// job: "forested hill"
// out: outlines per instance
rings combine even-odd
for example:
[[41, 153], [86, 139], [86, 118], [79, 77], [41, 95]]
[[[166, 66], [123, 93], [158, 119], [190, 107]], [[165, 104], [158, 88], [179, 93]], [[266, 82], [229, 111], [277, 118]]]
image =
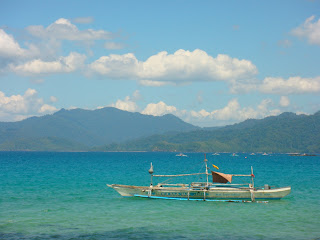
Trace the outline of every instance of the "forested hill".
[[293, 113], [282, 113], [281, 115], [269, 117], [259, 120], [250, 119], [240, 123], [211, 130], [197, 130], [185, 133], [161, 135], [156, 135], [127, 142], [124, 144], [112, 144], [98, 148], [100, 150], [111, 151], [136, 151], [140, 150], [151, 151], [207, 152], [295, 152], [320, 153], [320, 110], [312, 115], [297, 115]]
[[155, 134], [161, 134], [169, 132], [182, 132], [194, 130], [200, 128], [185, 122], [171, 114], [164, 115], [159, 117], [124, 111], [110, 107], [94, 110], [75, 109], [71, 110], [61, 110], [53, 114], [40, 117], [33, 117], [17, 122], [0, 122], [0, 150], [20, 151], [24, 150], [43, 151], [87, 151], [92, 147], [115, 142], [117, 143], [145, 136], [149, 136]]

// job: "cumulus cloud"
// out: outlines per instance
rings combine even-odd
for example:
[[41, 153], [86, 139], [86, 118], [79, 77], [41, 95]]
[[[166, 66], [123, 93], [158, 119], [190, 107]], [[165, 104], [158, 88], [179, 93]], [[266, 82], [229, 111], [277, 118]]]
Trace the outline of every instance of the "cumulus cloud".
[[255, 109], [251, 107], [241, 107], [237, 99], [231, 99], [225, 107], [218, 109], [209, 112], [204, 109], [198, 112], [194, 111], [190, 112], [192, 117], [199, 118], [209, 118], [214, 120], [230, 122], [236, 122], [241, 121], [252, 118], [262, 118], [268, 116], [275, 115], [281, 112], [276, 109], [269, 110], [273, 105], [272, 100], [268, 99], [262, 100], [260, 104]]
[[185, 121], [203, 126], [215, 126], [222, 125], [231, 124], [249, 119], [257, 119], [280, 114], [281, 112], [280, 110], [275, 108], [273, 101], [270, 99], [265, 99], [260, 102], [257, 106], [253, 107], [242, 107], [237, 99], [231, 99], [226, 106], [220, 109], [217, 109], [210, 111], [203, 109], [199, 111], [191, 111], [179, 109], [174, 106], [168, 105], [162, 101], [158, 103], [151, 103], [140, 113], [150, 115], [159, 116], [170, 113], [175, 115], [179, 117]]
[[310, 78], [304, 78], [297, 76], [299, 77], [291, 77], [287, 79], [280, 78], [268, 77], [263, 80], [263, 82], [260, 87], [260, 91], [264, 93], [279, 94], [292, 94], [315, 93], [319, 93], [320, 91], [320, 77]]
[[214, 118], [220, 120], [226, 120], [243, 118], [243, 115], [241, 111], [241, 115], [239, 114], [241, 110], [240, 108], [240, 104], [238, 103], [237, 99], [232, 99], [234, 100], [229, 101], [226, 107], [224, 107], [224, 108], [212, 111], [211, 114], [212, 118]]
[[248, 60], [240, 60], [236, 58], [232, 58], [227, 55], [220, 54], [215, 58], [209, 55], [204, 51], [197, 49], [191, 52], [181, 49], [172, 54], [164, 51], [150, 57], [145, 61], [140, 61], [131, 53], [120, 55], [103, 56], [88, 66], [93, 72], [112, 78], [136, 79], [142, 81], [141, 84], [149, 84], [161, 82], [181, 82], [204, 81], [225, 81], [232, 85], [240, 81], [245, 84], [248, 78], [251, 82], [251, 78], [258, 73], [257, 67]]
[[138, 107], [136, 103], [138, 101], [142, 98], [142, 97], [139, 91], [137, 90], [131, 95], [133, 96], [126, 96], [124, 100], [119, 99], [115, 102], [117, 103], [113, 103], [109, 106], [117, 108], [121, 110], [132, 112], [134, 112], [138, 111]]
[[210, 117], [211, 115], [211, 113], [203, 109], [197, 112], [198, 111], [190, 111], [191, 116], [197, 118], [203, 118]]
[[129, 96], [127, 96], [124, 100], [120, 100], [120, 99], [115, 102], [117, 103], [110, 105], [113, 107], [117, 108], [121, 110], [132, 112], [135, 112], [137, 109], [137, 104], [131, 100]]
[[109, 56], [103, 56], [99, 58], [99, 59], [89, 65], [89, 69], [99, 74], [110, 77], [110, 78], [121, 79], [131, 79], [136, 77], [139, 64], [138, 60], [136, 58], [133, 53], [127, 53], [129, 54], [119, 55], [112, 54]]
[[7, 96], [2, 92], [0, 90], [0, 115], [1, 121], [14, 121], [21, 120], [30, 116], [38, 115], [40, 114], [51, 113], [58, 110], [55, 107], [44, 103], [43, 99], [38, 97], [37, 91], [33, 89], [27, 89], [24, 95], [17, 95]]
[[180, 81], [178, 80], [187, 81], [185, 80], [213, 81], [245, 78], [257, 74], [257, 69], [249, 60], [241, 60], [229, 57], [228, 55], [219, 54], [215, 59], [204, 51], [197, 49], [192, 52], [181, 49], [172, 54], [169, 54], [164, 51], [150, 57], [143, 63], [139, 74], [140, 78], [168, 81]]
[[312, 16], [308, 18], [307, 18], [303, 24], [296, 28], [291, 31], [292, 34], [299, 37], [306, 38], [310, 44], [320, 45], [320, 19], [316, 20], [315, 17], [316, 16]]
[[67, 73], [72, 72], [78, 69], [83, 65], [86, 58], [86, 56], [75, 52], [73, 52], [68, 55], [70, 56], [63, 57], [59, 57], [57, 60], [53, 61], [43, 61], [40, 59], [36, 59], [25, 63], [20, 65], [11, 65], [10, 67], [12, 71], [22, 75], [48, 74], [57, 73]]
[[3, 58], [8, 57], [6, 58], [13, 57], [21, 57], [26, 54], [26, 50], [22, 49], [18, 43], [19, 42], [16, 42], [12, 35], [7, 34], [3, 29], [0, 29], [0, 54], [1, 58]]
[[58, 109], [53, 106], [47, 104], [43, 104], [38, 111], [40, 113], [45, 113], [57, 111], [57, 110]]
[[39, 38], [46, 39], [57, 39], [61, 40], [80, 41], [105, 40], [112, 39], [114, 36], [114, 34], [103, 30], [92, 30], [94, 29], [79, 30], [76, 25], [72, 24], [69, 20], [64, 18], [60, 18], [46, 28], [40, 25], [36, 26], [31, 26], [27, 27], [27, 31], [34, 36]]
[[166, 114], [173, 113], [177, 112], [177, 108], [173, 106], [170, 106], [166, 105], [163, 101], [161, 101], [157, 103], [151, 103], [147, 105], [145, 109], [141, 112], [143, 114], [157, 116], [161, 116]]
[[20, 62], [40, 55], [40, 51], [36, 46], [31, 44], [27, 44], [28, 48], [22, 48], [12, 35], [8, 34], [2, 29], [0, 29], [0, 72], [5, 70], [8, 66], [10, 64]]

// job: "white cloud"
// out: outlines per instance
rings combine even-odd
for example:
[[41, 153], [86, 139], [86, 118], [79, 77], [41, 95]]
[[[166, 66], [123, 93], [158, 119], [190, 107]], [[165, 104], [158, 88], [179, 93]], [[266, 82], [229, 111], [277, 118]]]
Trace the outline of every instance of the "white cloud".
[[229, 101], [226, 107], [225, 107], [221, 109], [215, 110], [210, 113], [211, 117], [218, 120], [223, 120], [238, 119], [243, 117], [239, 114], [240, 105], [237, 100], [238, 99], [234, 99], [230, 101]]
[[275, 108], [275, 105], [271, 99], [265, 99], [260, 102], [257, 106], [253, 107], [242, 107], [239, 103], [237, 99], [231, 99], [226, 106], [220, 109], [217, 109], [210, 111], [203, 109], [199, 111], [190, 111], [176, 108], [175, 106], [169, 105], [162, 101], [155, 103], [149, 103], [141, 113], [146, 115], [161, 116], [167, 114], [173, 114], [185, 121], [194, 124], [202, 126], [215, 126], [231, 124], [246, 120], [247, 119], [256, 119], [277, 115], [281, 113], [281, 111]]
[[53, 106], [47, 104], [43, 104], [38, 111], [40, 113], [50, 113], [56, 111], [58, 111], [56, 110], [58, 109]]
[[281, 107], [288, 107], [290, 105], [290, 101], [288, 97], [286, 96], [281, 96], [279, 103]]
[[155, 81], [147, 80], [140, 80], [139, 83], [140, 85], [145, 86], [158, 87], [166, 85], [171, 85], [174, 83], [168, 82]]
[[261, 101], [261, 102], [257, 107], [256, 113], [256, 117], [250, 117], [253, 118], [263, 118], [269, 116], [274, 116], [279, 114], [282, 112], [278, 109], [272, 109], [276, 106], [275, 105], [271, 99], [265, 99]]
[[[256, 108], [250, 107], [241, 107], [237, 99], [231, 99], [226, 106], [220, 109], [216, 109], [212, 111], [208, 111], [204, 109], [197, 111], [184, 111], [184, 114], [179, 116], [183, 119], [188, 122], [197, 123], [200, 125], [215, 126], [222, 125], [231, 124], [249, 119], [257, 119], [275, 115], [280, 114], [280, 110], [274, 108], [272, 100], [268, 99], [262, 100], [260, 104]], [[181, 111], [177, 110], [178, 113], [181, 113]]]
[[101, 57], [97, 60], [89, 65], [89, 68], [93, 71], [102, 75], [117, 79], [131, 79], [136, 77], [139, 64], [138, 60], [135, 57], [132, 53], [127, 53], [129, 54], [119, 55], [112, 54], [109, 56], [103, 56]]
[[126, 46], [122, 43], [114, 42], [106, 42], [104, 45], [105, 48], [111, 50], [117, 50], [122, 49]]
[[303, 24], [296, 28], [291, 31], [293, 35], [300, 37], [307, 38], [309, 43], [312, 44], [320, 45], [320, 20], [319, 18], [317, 22], [315, 19], [315, 16], [310, 16], [312, 17], [307, 18]]
[[2, 71], [4, 72], [8, 65], [12, 63], [16, 63], [40, 55], [40, 51], [36, 46], [31, 44], [27, 44], [28, 48], [26, 49], [22, 48], [12, 35], [8, 34], [2, 29], [0, 29], [0, 72]]
[[225, 81], [232, 85], [240, 84], [246, 84], [248, 78], [251, 84], [252, 79], [258, 72], [256, 66], [247, 60], [240, 60], [236, 58], [232, 58], [227, 55], [219, 54], [215, 59], [204, 51], [197, 49], [192, 52], [181, 49], [170, 55], [164, 51], [150, 57], [145, 61], [140, 61], [131, 53], [123, 55], [117, 55], [103, 56], [94, 62], [89, 66], [92, 71], [99, 74], [112, 78], [134, 79], [139, 80], [141, 84], [157, 86], [161, 82], [182, 82], [205, 81]]
[[173, 113], [177, 112], [177, 111], [176, 107], [172, 106], [170, 106], [166, 105], [163, 101], [161, 101], [157, 103], [151, 103], [147, 105], [145, 109], [141, 112], [143, 114], [157, 116], [161, 116], [166, 114]]
[[15, 40], [12, 35], [7, 34], [3, 29], [0, 29], [0, 55], [2, 58], [5, 57], [14, 57], [21, 56], [25, 55], [25, 50], [21, 48], [19, 44]]
[[190, 113], [192, 117], [199, 118], [203, 118], [210, 117], [211, 113], [206, 111], [206, 110], [203, 109], [197, 112], [192, 110]]
[[63, 18], [60, 18], [46, 28], [40, 25], [36, 26], [31, 26], [27, 27], [27, 31], [34, 36], [44, 39], [57, 39], [61, 40], [80, 41], [105, 40], [112, 39], [114, 36], [114, 34], [103, 30], [94, 30], [92, 29], [80, 30], [73, 24], [67, 19]]
[[310, 78], [304, 78], [297, 76], [299, 77], [291, 77], [287, 79], [280, 78], [268, 77], [263, 80], [263, 82], [260, 87], [260, 91], [264, 93], [279, 94], [293, 94], [298, 93], [296, 94], [311, 93], [319, 93], [320, 91], [320, 77]]
[[86, 56], [75, 52], [71, 52], [68, 57], [61, 57], [54, 61], [43, 61], [39, 59], [33, 60], [17, 66], [11, 65], [10, 67], [12, 71], [22, 75], [48, 74], [57, 73], [67, 73], [72, 72], [78, 69], [83, 65], [86, 58]]
[[257, 69], [249, 60], [241, 60], [229, 57], [228, 55], [219, 54], [215, 59], [204, 51], [197, 49], [192, 52], [181, 49], [172, 54], [169, 54], [164, 51], [150, 57], [143, 63], [139, 72], [139, 77], [143, 79], [169, 81], [212, 81], [236, 79], [244, 78], [257, 74]]
[[135, 112], [137, 109], [137, 104], [135, 102], [131, 101], [129, 97], [127, 96], [124, 100], [120, 100], [120, 99], [115, 102], [117, 103], [110, 105], [113, 107], [117, 108], [121, 110], [132, 112]]
[[37, 91], [33, 89], [29, 89], [22, 95], [13, 95], [7, 97], [4, 93], [0, 91], [0, 115], [1, 121], [14, 121], [21, 120], [30, 116], [32, 116], [47, 113], [51, 113], [57, 110], [55, 107], [44, 103], [43, 99], [38, 97]]
[[132, 96], [126, 96], [124, 100], [119, 99], [115, 102], [117, 103], [113, 103], [109, 106], [117, 108], [121, 110], [132, 112], [134, 112], [138, 111], [138, 107], [136, 103], [138, 101], [142, 98], [142, 97], [139, 91], [137, 89], [133, 94]]

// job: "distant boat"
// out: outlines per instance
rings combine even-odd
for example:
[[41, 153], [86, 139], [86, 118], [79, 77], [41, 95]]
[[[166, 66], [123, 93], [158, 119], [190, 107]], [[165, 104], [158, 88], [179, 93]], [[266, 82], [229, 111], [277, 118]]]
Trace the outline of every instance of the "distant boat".
[[221, 154], [218, 153], [214, 153], [211, 155], [217, 156]]
[[238, 156], [240, 156], [235, 153], [231, 154], [230, 156], [234, 157]]
[[176, 156], [182, 157], [186, 157], [188, 156], [182, 153], [178, 154]]
[[262, 155], [267, 156], [268, 154], [267, 153], [263, 153]]
[[[205, 166], [205, 172], [185, 174], [169, 175], [154, 175], [152, 162], [148, 173], [151, 175], [151, 182], [149, 186], [139, 186], [114, 184], [106, 185], [117, 191], [120, 195], [128, 197], [137, 197], [157, 199], [191, 200], [212, 201], [223, 201], [227, 202], [231, 201], [242, 202], [253, 202], [257, 200], [278, 200], [288, 195], [291, 191], [291, 187], [272, 188], [266, 184], [262, 187], [254, 187], [254, 177], [252, 166], [251, 169], [251, 174], [243, 175], [245, 174], [228, 174], [212, 171], [209, 174], [209, 169], [207, 164], [208, 160], [204, 158]], [[157, 183], [157, 185], [153, 185], [153, 177], [162, 177], [167, 178], [187, 176], [193, 175], [206, 175], [206, 182], [193, 182], [189, 184], [178, 183], [174, 184], [169, 184], [165, 181]], [[250, 183], [244, 184], [231, 184], [233, 177], [250, 177], [251, 179]], [[209, 176], [212, 176], [212, 184], [209, 180]], [[214, 168], [218, 169], [218, 166], [213, 165]]]
[[290, 156], [317, 156], [314, 154], [300, 153], [299, 153], [289, 153]]
[[255, 153], [251, 153], [250, 155], [257, 155]]

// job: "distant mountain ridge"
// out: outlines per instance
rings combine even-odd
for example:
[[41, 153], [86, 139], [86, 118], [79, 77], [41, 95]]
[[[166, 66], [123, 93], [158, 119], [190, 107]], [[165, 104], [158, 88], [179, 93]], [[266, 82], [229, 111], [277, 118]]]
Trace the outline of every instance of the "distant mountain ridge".
[[[40, 117], [33, 117], [17, 122], [0, 122], [0, 150], [44, 150], [56, 149], [68, 151], [71, 145], [73, 150], [86, 150], [91, 147], [111, 143], [117, 143], [154, 134], [161, 134], [169, 132], [180, 132], [194, 130], [200, 128], [187, 123], [173, 115], [169, 114], [159, 117], [124, 111], [110, 107], [94, 110], [75, 109], [71, 110], [62, 109], [54, 114]], [[44, 144], [43, 149], [39, 143], [37, 148], [31, 142], [35, 143], [37, 139]], [[67, 147], [58, 146], [65, 143]], [[48, 149], [48, 145], [52, 145], [52, 147]], [[59, 145], [59, 138], [61, 143]]]
[[291, 152], [320, 153], [320, 111], [312, 115], [297, 115], [293, 113], [283, 113], [278, 116], [272, 116], [261, 119], [249, 119], [240, 123], [223, 127], [203, 128], [197, 127], [187, 123], [175, 116], [170, 114], [159, 117], [124, 111], [110, 107], [94, 110], [75, 109], [71, 110], [62, 109], [54, 114], [40, 117], [33, 117], [17, 122], [0, 122], [0, 150], [5, 151], [168, 151], [191, 152]]
[[118, 151], [126, 150], [165, 151], [194, 152], [291, 152], [320, 153], [320, 111], [312, 115], [297, 115], [293, 113], [283, 113], [278, 116], [273, 116], [258, 120], [254, 119], [249, 119], [237, 124], [227, 126], [210, 130], [202, 129], [198, 129], [190, 132], [164, 135], [156, 135], [127, 142], [123, 144], [115, 144], [102, 147], [99, 149]]

